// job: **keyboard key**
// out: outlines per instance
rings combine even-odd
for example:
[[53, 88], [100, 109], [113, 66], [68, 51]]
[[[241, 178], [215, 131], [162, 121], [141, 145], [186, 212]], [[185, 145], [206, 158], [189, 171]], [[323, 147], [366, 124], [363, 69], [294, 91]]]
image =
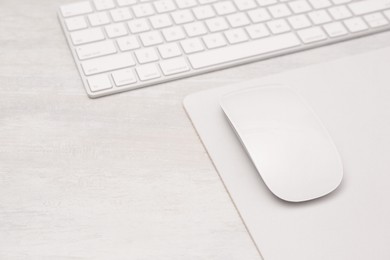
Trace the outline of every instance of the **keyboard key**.
[[160, 15], [155, 15], [151, 17], [150, 16], [150, 21], [153, 27], [153, 28], [158, 29], [168, 27], [172, 25], [172, 21], [171, 20], [167, 14], [162, 14]]
[[271, 53], [278, 50], [286, 49], [300, 45], [300, 42], [296, 35], [292, 33], [288, 33], [275, 36], [252, 41], [217, 49], [193, 54], [189, 55], [188, 58], [191, 64], [194, 69], [199, 69], [208, 67], [213, 66], [218, 64], [222, 64], [241, 59], [251, 57], [258, 55]]
[[106, 32], [109, 38], [115, 38], [121, 36], [127, 35], [128, 33], [126, 28], [124, 24], [122, 23], [117, 23], [115, 24], [111, 24], [105, 27]]
[[261, 6], [266, 6], [270, 5], [278, 3], [277, 2], [277, 0], [257, 0], [257, 3]]
[[273, 34], [278, 34], [290, 31], [291, 29], [288, 23], [283, 19], [277, 19], [279, 20], [274, 20], [267, 22], [267, 25], [270, 29]]
[[90, 13], [93, 11], [91, 6], [89, 2], [88, 1], [85, 1], [77, 3], [69, 4], [68, 4], [61, 7], [61, 12], [64, 17], [67, 17], [79, 15]]
[[158, 46], [158, 50], [162, 58], [165, 59], [179, 56], [182, 54], [179, 47], [178, 47], [177, 43], [169, 43], [167, 44], [166, 44]]
[[291, 15], [291, 11], [289, 9], [286, 4], [277, 4], [279, 5], [274, 5], [269, 7], [268, 9], [273, 17], [275, 18], [279, 18], [284, 17]]
[[139, 36], [143, 45], [147, 47], [163, 43], [163, 40], [160, 33], [157, 31], [150, 31], [152, 32], [148, 32], [140, 34], [140, 36]]
[[197, 4], [196, 0], [176, 0], [176, 3], [178, 7], [182, 9], [187, 8], [193, 7], [197, 5]]
[[290, 17], [289, 16], [288, 20], [295, 30], [296, 29], [300, 29], [305, 28], [311, 26], [312, 23], [310, 21], [306, 16], [307, 15], [298, 15]]
[[390, 20], [390, 10], [388, 10], [384, 12], [388, 19]]
[[174, 12], [171, 15], [175, 23], [179, 25], [181, 24], [188, 23], [194, 21], [194, 16], [193, 16], [191, 11], [187, 9], [186, 10], [182, 10]]
[[369, 13], [383, 10], [388, 9], [390, 8], [390, 0], [365, 0], [363, 1], [355, 2], [348, 5], [349, 7], [355, 15], [360, 15]]
[[150, 27], [146, 19], [142, 18], [143, 19], [139, 19], [133, 20], [128, 22], [129, 30], [130, 28], [131, 33], [136, 34], [142, 32], [148, 31], [150, 28]]
[[137, 73], [141, 81], [145, 81], [158, 78], [162, 76], [161, 75], [157, 68], [155, 64], [149, 64], [147, 65], [143, 65], [136, 68]]
[[91, 25], [93, 26], [97, 26], [102, 25], [109, 24], [110, 21], [108, 16], [106, 12], [97, 12], [99, 13], [95, 13], [88, 15], [88, 19], [89, 19]]
[[263, 24], [256, 24], [254, 25], [253, 25], [246, 27], [246, 29], [249, 35], [252, 39], [256, 39], [268, 36], [270, 33], [266, 26]]
[[128, 20], [132, 18], [132, 16], [130, 12], [129, 8], [119, 8], [110, 11], [111, 16], [114, 22], [118, 22]]
[[91, 59], [83, 62], [81, 64], [85, 75], [89, 76], [90, 75], [97, 74], [108, 71], [115, 70], [132, 66], [136, 65], [130, 53], [126, 52], [126, 53], [111, 55], [98, 58]]
[[171, 0], [161, 0], [154, 2], [155, 9], [156, 9], [158, 13], [162, 13], [172, 11], [176, 9], [174, 2]]
[[124, 69], [113, 72], [112, 75], [115, 85], [119, 87], [135, 83], [137, 82], [137, 80], [134, 74], [132, 69], [128, 68], [129, 69]]
[[208, 4], [213, 3], [218, 1], [220, 0], [198, 0], [200, 4]]
[[146, 4], [142, 4], [134, 5], [132, 8], [133, 12], [136, 17], [139, 18], [147, 16], [150, 16], [154, 14], [155, 13], [153, 8], [151, 4], [149, 3], [144, 3]]
[[121, 6], [126, 6], [133, 5], [137, 3], [137, 0], [117, 0], [118, 5]]
[[243, 11], [251, 9], [258, 7], [257, 6], [256, 2], [253, 0], [234, 0], [235, 3], [237, 7], [240, 11]]
[[90, 77], [87, 79], [89, 86], [89, 87], [92, 92], [96, 92], [112, 88], [112, 84], [110, 80], [107, 76], [108, 75], [98, 75]]
[[225, 38], [220, 33], [216, 33], [214, 34], [210, 34], [203, 37], [203, 40], [208, 49], [212, 49], [224, 46], [227, 44]]
[[344, 25], [340, 22], [333, 22], [335, 23], [331, 23], [324, 25], [324, 28], [327, 33], [330, 37], [338, 37], [347, 34], [348, 32]]
[[114, 0], [93, 0], [95, 6], [98, 11], [104, 10], [111, 9], [115, 7], [115, 5], [113, 1]]
[[86, 22], [84, 18], [85, 17], [79, 16], [78, 17], [74, 17], [66, 19], [65, 22], [66, 25], [69, 31], [79, 30], [80, 29], [84, 29], [88, 27]]
[[295, 14], [298, 14], [306, 12], [311, 11], [312, 8], [311, 7], [306, 0], [297, 0], [295, 1], [289, 2], [289, 5], [292, 10]]
[[304, 43], [308, 43], [321, 41], [326, 39], [327, 37], [326, 35], [320, 27], [312, 27], [306, 29], [300, 30], [297, 32], [299, 36]]
[[140, 47], [140, 45], [136, 37], [134, 36], [124, 36], [126, 37], [118, 38], [117, 41], [118, 45], [121, 51], [125, 51], [132, 50], [136, 49]]
[[154, 48], [150, 47], [149, 48], [145, 48], [137, 50], [134, 52], [138, 62], [142, 64], [151, 62], [159, 60], [156, 52]]
[[226, 18], [220, 17], [216, 17], [218, 18], [214, 18], [206, 20], [206, 24], [210, 32], [215, 32], [225, 30], [229, 28], [229, 26], [225, 19]]
[[362, 18], [358, 17], [354, 18], [352, 18], [344, 21], [345, 24], [350, 32], [358, 32], [363, 31], [368, 29], [368, 27], [367, 25]]
[[88, 43], [97, 41], [105, 39], [104, 34], [103, 34], [101, 29], [99, 28], [93, 28], [91, 29], [86, 29], [78, 31], [76, 31], [70, 34], [72, 41], [74, 45], [78, 45]]
[[164, 37], [168, 42], [173, 41], [175, 41], [180, 40], [185, 38], [185, 34], [182, 28], [182, 27], [177, 26], [175, 27], [174, 27], [163, 29], [162, 34], [163, 32]]
[[184, 58], [180, 57], [181, 58], [168, 59], [170, 60], [162, 61], [160, 64], [161, 69], [163, 73], [163, 74], [167, 76], [184, 72], [189, 71], [190, 69], [187, 63]]
[[215, 15], [215, 13], [213, 9], [210, 5], [205, 5], [207, 6], [200, 6], [193, 9], [193, 11], [195, 15], [196, 18], [200, 20], [214, 17]]
[[180, 42], [183, 49], [186, 54], [194, 53], [196, 52], [203, 51], [204, 49], [204, 47], [202, 43], [198, 38], [193, 38], [195, 39], [190, 39], [184, 40]]
[[244, 30], [245, 29], [240, 28], [231, 30], [225, 32], [225, 35], [229, 43], [232, 44], [240, 43], [248, 40], [249, 39], [247, 35]]
[[248, 14], [253, 23], [257, 23], [267, 21], [271, 19], [271, 17], [267, 10], [264, 8], [260, 8], [258, 9], [249, 11]]
[[80, 46], [76, 48], [76, 51], [78, 56], [80, 60], [83, 60], [98, 57], [105, 55], [116, 53], [116, 49], [114, 43], [111, 41], [100, 41], [102, 42], [93, 43]]
[[331, 17], [328, 14], [325, 10], [319, 10], [321, 11], [317, 11], [311, 12], [310, 11], [309, 16], [313, 23], [317, 25], [319, 24], [323, 24], [332, 21]]
[[234, 6], [232, 2], [228, 1], [223, 1], [214, 4], [214, 7], [218, 15], [224, 15], [234, 13], [236, 11], [236, 7]]
[[202, 22], [193, 22], [195, 23], [191, 23], [184, 26], [184, 28], [186, 32], [189, 37], [193, 37], [203, 35], [207, 33], [207, 29], [206, 28]]
[[380, 13], [374, 13], [366, 15], [364, 17], [365, 20], [369, 25], [370, 26], [374, 28], [383, 26], [388, 24], [389, 23], [384, 16]]
[[243, 13], [237, 13], [235, 14], [234, 14], [227, 16], [227, 18], [229, 22], [232, 27], [238, 27], [248, 25], [250, 22], [247, 16]]
[[309, 1], [314, 8], [314, 9], [318, 9], [325, 8], [331, 6], [331, 2], [328, 0], [309, 0]]
[[342, 6], [335, 6], [337, 7], [329, 8], [329, 11], [334, 20], [339, 20], [348, 18], [352, 16], [351, 12], [346, 8], [348, 7]]
[[333, 0], [331, 1], [335, 4], [343, 4], [351, 2], [353, 0]]

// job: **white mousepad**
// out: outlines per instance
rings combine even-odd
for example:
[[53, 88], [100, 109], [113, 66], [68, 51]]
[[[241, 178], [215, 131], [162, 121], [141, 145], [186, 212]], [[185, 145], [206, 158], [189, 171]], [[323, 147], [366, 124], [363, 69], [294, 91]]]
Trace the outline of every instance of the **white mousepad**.
[[[187, 97], [184, 102], [185, 108], [242, 218], [249, 232], [265, 260], [285, 260], [289, 259], [306, 260], [327, 260], [390, 259], [390, 48], [384, 49], [326, 63], [270, 76], [260, 79], [196, 93]], [[285, 84], [295, 89], [307, 100], [329, 131], [342, 157], [344, 168], [344, 178], [340, 187], [333, 193], [323, 198], [299, 204], [284, 202], [271, 194], [256, 171], [220, 108], [219, 101], [220, 96], [229, 92], [243, 88], [270, 84]]]

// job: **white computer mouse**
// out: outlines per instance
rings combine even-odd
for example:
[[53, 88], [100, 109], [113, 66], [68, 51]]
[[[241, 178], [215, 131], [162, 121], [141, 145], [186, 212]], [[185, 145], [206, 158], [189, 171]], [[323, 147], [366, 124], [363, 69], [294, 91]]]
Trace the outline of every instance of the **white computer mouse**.
[[283, 86], [262, 86], [233, 92], [221, 97], [220, 105], [253, 163], [269, 190], [280, 199], [291, 202], [301, 202], [319, 198], [335, 190], [341, 182], [343, 175], [343, 167], [338, 151], [326, 129], [312, 109], [299, 94], [290, 88]]

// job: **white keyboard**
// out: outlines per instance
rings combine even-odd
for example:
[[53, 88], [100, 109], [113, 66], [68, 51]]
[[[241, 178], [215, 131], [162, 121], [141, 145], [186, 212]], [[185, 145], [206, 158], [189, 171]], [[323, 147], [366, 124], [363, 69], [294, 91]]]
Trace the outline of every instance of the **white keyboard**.
[[93, 98], [152, 85], [163, 82], [280, 55], [386, 30], [390, 29], [390, 0], [211, 0], [94, 0], [65, 5], [60, 8], [59, 17], [88, 95]]

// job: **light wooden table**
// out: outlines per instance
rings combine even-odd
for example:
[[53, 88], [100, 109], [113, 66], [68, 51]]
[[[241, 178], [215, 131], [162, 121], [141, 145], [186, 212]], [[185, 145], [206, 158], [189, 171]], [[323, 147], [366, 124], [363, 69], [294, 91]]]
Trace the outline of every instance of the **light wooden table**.
[[134, 91], [94, 100], [88, 99], [85, 93], [56, 17], [57, 7], [67, 1], [39, 0], [0, 0], [0, 259], [170, 259], [244, 259], [248, 260], [261, 258], [182, 107], [182, 100], [186, 95], [201, 90], [238, 82], [285, 70], [326, 61], [386, 46], [390, 44], [390, 32], [327, 47], [256, 63]]

